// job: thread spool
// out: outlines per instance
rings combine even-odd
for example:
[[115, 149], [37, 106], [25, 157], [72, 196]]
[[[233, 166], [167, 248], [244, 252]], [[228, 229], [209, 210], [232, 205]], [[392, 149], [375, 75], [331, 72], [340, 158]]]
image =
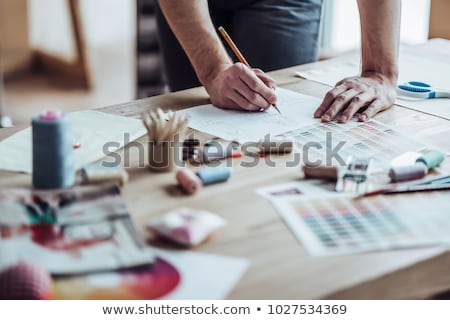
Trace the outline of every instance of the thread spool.
[[51, 279], [49, 273], [40, 267], [26, 263], [20, 263], [9, 267], [0, 273], [0, 300], [25, 300], [50, 299], [51, 295]]
[[275, 139], [273, 140], [261, 140], [258, 144], [259, 150], [260, 148], [260, 153], [280, 154], [291, 153], [293, 149], [293, 141], [288, 139]]
[[428, 169], [424, 163], [419, 162], [413, 165], [397, 167], [392, 167], [389, 172], [389, 176], [392, 182], [399, 182], [412, 180], [419, 179], [423, 178], [427, 173]]
[[227, 167], [220, 166], [222, 167], [211, 168], [207, 168], [199, 170], [196, 174], [200, 179], [205, 186], [208, 185], [216, 183], [223, 182], [229, 179], [231, 175], [231, 170]]
[[416, 160], [417, 163], [420, 162], [424, 164], [428, 169], [433, 169], [440, 165], [443, 161], [444, 161], [445, 157], [444, 153], [441, 152], [436, 150], [431, 150], [425, 153]]
[[202, 189], [203, 184], [199, 177], [191, 171], [187, 169], [182, 169], [178, 171], [176, 175], [176, 179], [180, 185], [183, 190], [188, 194], [194, 194], [200, 190]]
[[33, 161], [33, 170], [32, 179], [34, 187], [40, 189], [56, 189], [69, 187], [75, 184], [75, 167], [73, 149], [73, 141], [70, 128], [70, 122], [68, 117], [60, 112], [56, 111], [46, 111], [37, 116], [33, 117], [32, 121]]

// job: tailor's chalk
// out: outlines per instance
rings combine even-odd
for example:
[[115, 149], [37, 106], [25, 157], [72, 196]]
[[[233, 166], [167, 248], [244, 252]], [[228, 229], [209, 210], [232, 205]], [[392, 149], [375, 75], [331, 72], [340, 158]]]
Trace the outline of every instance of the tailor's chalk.
[[126, 171], [121, 167], [117, 166], [118, 167], [106, 167], [99, 164], [92, 164], [86, 166], [82, 168], [81, 172], [82, 180], [83, 178], [83, 183], [88, 184], [104, 183], [108, 182], [112, 183], [116, 183], [122, 186], [128, 181], [128, 175]]
[[444, 160], [445, 158], [445, 154], [439, 151], [435, 150], [430, 150], [417, 159], [416, 162], [421, 162], [425, 164], [429, 169], [433, 169], [440, 165]]
[[293, 148], [293, 141], [288, 139], [280, 139], [266, 140], [267, 139], [259, 141], [258, 146], [261, 153], [281, 154], [290, 153], [292, 152]]
[[176, 174], [176, 179], [180, 185], [183, 190], [188, 194], [194, 194], [200, 190], [201, 190], [203, 184], [199, 177], [191, 171], [187, 169], [180, 169]]
[[390, 169], [388, 174], [392, 182], [399, 182], [412, 180], [419, 179], [423, 178], [426, 174], [428, 170], [425, 164], [419, 162], [412, 165], [396, 167], [393, 167]]
[[71, 135], [70, 122], [68, 117], [64, 114], [58, 111], [46, 111], [32, 118], [33, 163], [32, 182], [34, 187], [40, 189], [56, 189], [70, 187], [75, 184], [75, 165], [73, 149], [73, 139]]
[[230, 168], [221, 166], [222, 167], [211, 168], [207, 168], [199, 170], [196, 174], [200, 179], [202, 181], [203, 185], [207, 185], [216, 183], [223, 182], [229, 179], [231, 175], [231, 171]]
[[328, 167], [324, 166], [310, 167], [312, 166], [303, 166], [303, 170], [305, 178], [310, 179], [324, 179], [328, 180], [337, 181], [339, 172], [337, 167], [331, 166]]

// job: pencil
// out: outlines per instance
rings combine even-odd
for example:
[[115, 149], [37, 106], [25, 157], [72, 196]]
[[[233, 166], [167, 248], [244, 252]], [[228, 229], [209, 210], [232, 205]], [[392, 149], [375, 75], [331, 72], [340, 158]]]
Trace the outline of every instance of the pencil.
[[402, 186], [394, 188], [379, 189], [362, 194], [355, 198], [361, 198], [373, 196], [377, 195], [388, 194], [404, 193], [415, 192], [438, 191], [446, 191], [450, 190], [450, 184], [434, 184], [430, 185], [420, 185]]
[[[249, 68], [251, 69], [251, 66], [242, 54], [229, 35], [226, 31], [222, 26], [219, 26], [218, 30], [231, 49], [238, 59], [238, 60]], [[274, 103], [273, 107], [281, 114], [281, 113], [277, 106]]]

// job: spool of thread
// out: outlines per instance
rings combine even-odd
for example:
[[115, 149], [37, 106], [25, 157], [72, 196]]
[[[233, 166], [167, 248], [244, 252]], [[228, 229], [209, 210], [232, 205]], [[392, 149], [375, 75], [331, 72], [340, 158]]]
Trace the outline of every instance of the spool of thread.
[[440, 165], [443, 162], [445, 158], [445, 154], [439, 151], [435, 150], [431, 150], [425, 153], [416, 160], [416, 163], [423, 163], [429, 169], [433, 169]]
[[187, 169], [182, 169], [178, 171], [176, 175], [176, 179], [180, 185], [183, 190], [188, 194], [194, 194], [200, 190], [202, 189], [203, 184], [199, 177], [191, 171]]
[[412, 180], [416, 179], [420, 179], [424, 177], [428, 171], [428, 169], [425, 164], [419, 162], [413, 165], [397, 167], [392, 167], [389, 172], [389, 176], [392, 182], [399, 182]]
[[229, 179], [231, 175], [231, 171], [230, 168], [221, 166], [220, 167], [212, 168], [207, 168], [199, 170], [196, 174], [200, 179], [202, 181], [203, 185], [208, 185], [225, 181]]
[[60, 112], [56, 111], [46, 111], [37, 116], [33, 117], [32, 122], [33, 173], [32, 175], [33, 187], [40, 189], [56, 189], [70, 187], [75, 184], [75, 167], [73, 149], [73, 141], [68, 117]]
[[0, 272], [0, 300], [23, 300], [50, 299], [51, 295], [51, 278], [48, 272], [38, 266], [26, 263], [19, 263], [8, 268]]
[[282, 154], [287, 153], [291, 153], [293, 149], [293, 141], [288, 139], [276, 139], [272, 140], [261, 140], [258, 144], [261, 153]]

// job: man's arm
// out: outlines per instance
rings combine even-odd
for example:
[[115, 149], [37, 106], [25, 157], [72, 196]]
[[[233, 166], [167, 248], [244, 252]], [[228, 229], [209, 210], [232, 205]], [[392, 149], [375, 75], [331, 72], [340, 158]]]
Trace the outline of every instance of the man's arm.
[[340, 112], [339, 122], [345, 122], [352, 118], [355, 113], [362, 108], [368, 107], [360, 116], [359, 121], [365, 121], [377, 113], [392, 106], [396, 97], [396, 85], [398, 74], [398, 52], [401, 6], [401, 0], [358, 0], [361, 23], [362, 37], [362, 72], [360, 77], [350, 77], [338, 82], [335, 87], [328, 92], [320, 106], [315, 113], [314, 117], [321, 117], [322, 121], [326, 122], [330, 121]]
[[273, 89], [275, 85], [274, 81], [259, 70], [251, 70], [241, 63], [233, 64], [219, 38], [210, 17], [207, 0], [159, 0], [160, 6], [172, 30], [185, 51], [195, 70], [200, 82], [204, 85], [210, 96], [212, 102], [219, 107], [250, 110], [254, 111], [267, 108], [276, 102], [276, 97]]

